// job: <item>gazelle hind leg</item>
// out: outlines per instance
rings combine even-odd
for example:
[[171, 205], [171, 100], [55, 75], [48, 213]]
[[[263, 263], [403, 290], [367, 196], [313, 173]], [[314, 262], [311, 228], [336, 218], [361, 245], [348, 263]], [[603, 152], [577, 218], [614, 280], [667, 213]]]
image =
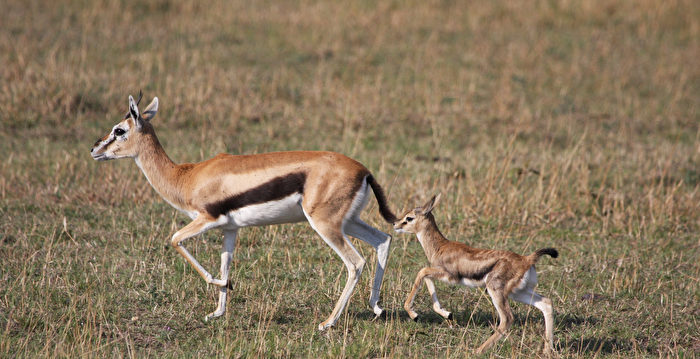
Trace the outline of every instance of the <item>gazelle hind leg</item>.
[[505, 335], [508, 330], [511, 326], [514, 320], [514, 318], [507, 299], [503, 294], [502, 291], [495, 290], [487, 287], [487, 290], [499, 315], [499, 323], [494, 332], [476, 351], [478, 355], [493, 346], [495, 342]]
[[544, 297], [534, 292], [533, 288], [526, 288], [524, 290], [511, 294], [511, 298], [517, 301], [534, 306], [542, 312], [545, 320], [545, 340], [544, 351], [547, 355], [554, 351], [553, 344], [553, 327], [554, 325], [552, 301], [548, 298]]
[[205, 321], [207, 321], [221, 316], [225, 313], [226, 309], [227, 290], [230, 284], [229, 277], [230, 268], [233, 252], [235, 248], [235, 242], [237, 235], [237, 230], [225, 230], [221, 254], [220, 279], [228, 284], [219, 288], [219, 295], [218, 304], [216, 310], [205, 317]]
[[375, 248], [377, 259], [376, 271], [371, 290], [369, 304], [376, 316], [382, 315], [383, 310], [379, 305], [381, 288], [385, 271], [387, 266], [391, 242], [392, 237], [370, 226], [358, 218], [353, 218], [346, 222], [345, 229], [348, 234], [369, 244]]
[[358, 281], [364, 266], [365, 260], [354, 247], [345, 237], [342, 231], [340, 223], [334, 224], [320, 219], [316, 219], [305, 213], [308, 220], [312, 227], [333, 250], [340, 256], [347, 268], [348, 272], [348, 277], [344, 288], [334, 308], [329, 316], [326, 320], [319, 324], [319, 330], [324, 330], [334, 325], [345, 308], [350, 297]]

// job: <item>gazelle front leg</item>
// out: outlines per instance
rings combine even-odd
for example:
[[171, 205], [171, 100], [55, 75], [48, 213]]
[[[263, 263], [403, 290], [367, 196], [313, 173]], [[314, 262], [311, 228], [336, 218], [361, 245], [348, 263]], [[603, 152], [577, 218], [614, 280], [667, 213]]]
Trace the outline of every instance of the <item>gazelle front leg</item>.
[[227, 284], [219, 288], [219, 295], [218, 304], [216, 310], [205, 317], [205, 321], [219, 317], [225, 313], [226, 309], [227, 290], [230, 286], [230, 280], [228, 280], [230, 268], [230, 265], [235, 247], [235, 241], [237, 236], [238, 230], [225, 230], [221, 254], [220, 280], [227, 283]]
[[424, 279], [427, 288], [431, 296], [433, 303], [433, 310], [443, 317], [447, 319], [452, 319], [452, 313], [443, 309], [440, 304], [437, 295], [434, 283], [429, 277], [425, 277]]
[[[408, 313], [411, 319], [416, 320], [418, 314], [412, 310], [413, 301], [417, 292], [420, 288], [422, 282], [425, 278], [431, 296], [434, 296], [434, 304], [437, 299], [436, 295], [434, 295], [435, 291], [434, 283], [427, 277], [432, 277], [446, 281], [449, 279], [449, 274], [440, 268], [430, 267], [425, 267], [419, 271], [414, 282], [414, 285], [404, 304], [404, 308]], [[436, 309], [437, 312], [444, 317], [447, 318], [452, 314], [443, 310], [439, 311]], [[438, 302], [437, 306], [441, 309]], [[435, 310], [435, 305], [433, 307]]]
[[200, 263], [189, 253], [181, 243], [182, 242], [187, 239], [200, 234], [212, 228], [225, 224], [225, 217], [219, 220], [200, 214], [197, 218], [181, 229], [174, 234], [171, 240], [171, 243], [174, 247], [190, 264], [208, 284], [213, 284], [222, 287], [226, 286], [226, 280], [213, 279], [212, 275], [202, 267]]

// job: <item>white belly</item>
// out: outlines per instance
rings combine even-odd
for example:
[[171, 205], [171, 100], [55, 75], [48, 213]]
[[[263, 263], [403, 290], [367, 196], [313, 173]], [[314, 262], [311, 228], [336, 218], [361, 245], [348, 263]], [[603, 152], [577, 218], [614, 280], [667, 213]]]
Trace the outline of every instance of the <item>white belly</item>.
[[301, 194], [296, 193], [279, 200], [258, 204], [250, 205], [227, 213], [228, 222], [235, 227], [260, 226], [276, 224], [300, 222], [306, 219], [303, 212], [301, 204], [302, 196]]
[[476, 281], [465, 278], [462, 278], [459, 283], [462, 285], [472, 288], [484, 287], [485, 285], [485, 279], [480, 281]]

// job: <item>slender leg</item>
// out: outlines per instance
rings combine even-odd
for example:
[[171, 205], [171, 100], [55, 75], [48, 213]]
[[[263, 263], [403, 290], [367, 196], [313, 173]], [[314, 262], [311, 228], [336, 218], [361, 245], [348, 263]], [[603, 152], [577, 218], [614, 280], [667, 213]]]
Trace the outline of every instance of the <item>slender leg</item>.
[[514, 293], [510, 296], [515, 300], [530, 305], [534, 306], [540, 310], [543, 314], [545, 322], [545, 335], [546, 333], [544, 351], [546, 354], [550, 354], [554, 351], [553, 342], [553, 327], [554, 323], [552, 302], [549, 298], [543, 297], [534, 292], [532, 288], [527, 288], [519, 292]]
[[226, 310], [226, 306], [227, 290], [230, 283], [229, 277], [230, 265], [232, 259], [232, 255], [235, 247], [235, 242], [238, 230], [225, 230], [221, 254], [220, 280], [226, 281], [228, 285], [219, 287], [219, 298], [216, 310], [205, 317], [205, 321], [222, 316]]
[[[429, 267], [425, 267], [419, 271], [415, 279], [413, 287], [404, 304], [404, 308], [408, 313], [412, 320], [416, 320], [418, 314], [412, 310], [412, 307], [415, 296], [421, 285], [424, 279], [428, 279], [430, 282], [429, 286], [433, 283], [426, 277], [432, 277], [447, 282], [452, 282], [448, 273], [439, 268]], [[448, 318], [451, 313], [447, 312], [447, 317], [438, 311], [438, 313]], [[432, 285], [432, 288], [431, 297], [435, 290], [434, 285]], [[436, 295], [433, 299], [437, 299]]]
[[377, 263], [375, 275], [371, 291], [369, 303], [374, 312], [378, 317], [384, 310], [379, 306], [380, 296], [380, 292], [387, 264], [392, 237], [370, 226], [358, 218], [354, 218], [347, 221], [345, 228], [348, 234], [365, 242], [371, 245], [375, 248], [377, 255]]
[[305, 212], [308, 220], [312, 227], [333, 250], [340, 256], [347, 268], [348, 272], [348, 277], [342, 293], [329, 317], [319, 325], [319, 330], [324, 330], [334, 325], [345, 308], [350, 297], [358, 281], [364, 266], [365, 260], [348, 240], [343, 233], [341, 227], [341, 223], [330, 223], [322, 219], [322, 217], [314, 219]]
[[514, 318], [506, 297], [504, 296], [502, 291], [497, 290], [491, 286], [486, 288], [499, 315], [499, 325], [495, 330], [493, 335], [486, 340], [476, 351], [477, 354], [482, 353], [489, 348], [506, 333], [513, 323]]
[[209, 284], [213, 284], [219, 286], [226, 286], [226, 280], [217, 279], [213, 279], [212, 275], [203, 268], [200, 264], [185, 248], [181, 243], [187, 239], [200, 234], [210, 229], [221, 225], [225, 223], [225, 219], [217, 220], [201, 215], [174, 234], [171, 240], [171, 243], [174, 247], [204, 279]]
[[433, 303], [433, 310], [443, 317], [447, 319], [452, 319], [452, 314], [448, 311], [444, 310], [441, 306], [438, 299], [434, 283], [429, 277], [425, 277], [424, 279], [427, 288], [431, 296]]

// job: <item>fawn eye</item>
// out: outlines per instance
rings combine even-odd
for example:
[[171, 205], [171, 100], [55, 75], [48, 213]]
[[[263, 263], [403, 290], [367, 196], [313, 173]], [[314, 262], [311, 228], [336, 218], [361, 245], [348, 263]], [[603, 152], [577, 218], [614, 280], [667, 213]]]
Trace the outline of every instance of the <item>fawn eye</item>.
[[406, 222], [410, 222], [413, 221], [414, 218], [412, 217], [406, 217]]
[[116, 128], [114, 131], [114, 133], [116, 136], [120, 136], [124, 135], [126, 131], [124, 129], [120, 128]]

